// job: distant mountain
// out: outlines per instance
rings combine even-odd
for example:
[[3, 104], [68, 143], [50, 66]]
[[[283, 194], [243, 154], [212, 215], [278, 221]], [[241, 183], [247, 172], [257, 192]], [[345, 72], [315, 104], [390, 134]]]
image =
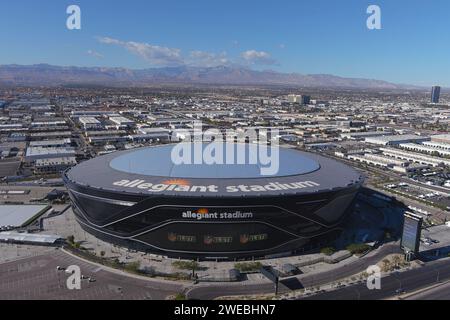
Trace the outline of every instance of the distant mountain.
[[166, 84], [202, 84], [225, 85], [283, 85], [307, 87], [349, 88], [372, 89], [398, 89], [413, 88], [413, 86], [399, 85], [379, 80], [337, 77], [333, 75], [321, 74], [304, 75], [296, 73], [281, 73], [273, 71], [257, 71], [242, 67], [230, 66], [211, 67], [207, 68], [182, 66], [183, 67], [171, 67], [134, 70], [122, 68], [82, 67], [67, 67], [39, 64], [26, 66], [20, 65], [0, 65], [0, 84], [9, 85], [36, 86], [82, 85], [125, 86], [143, 86], [161, 83]]

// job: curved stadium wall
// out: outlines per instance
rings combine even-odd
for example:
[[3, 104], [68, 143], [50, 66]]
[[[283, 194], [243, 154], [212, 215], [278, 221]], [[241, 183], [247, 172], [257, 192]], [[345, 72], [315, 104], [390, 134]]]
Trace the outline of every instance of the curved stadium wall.
[[[203, 169], [194, 173], [187, 167], [177, 173], [173, 167], [167, 169], [162, 163], [171, 163], [161, 155], [171, 146], [163, 146], [118, 152], [82, 163], [64, 174], [64, 180], [69, 191], [76, 219], [84, 230], [105, 241], [134, 249], [176, 257], [193, 258], [234, 258], [267, 256], [283, 253], [304, 251], [333, 239], [342, 231], [341, 223], [352, 209], [354, 200], [363, 180], [356, 171], [338, 162], [316, 155], [288, 149], [280, 151], [280, 168], [293, 158], [299, 167], [287, 173], [282, 170], [278, 175], [270, 177], [248, 174], [253, 169], [249, 167], [244, 179], [240, 173], [217, 170], [212, 174]], [[139, 170], [150, 165], [156, 170]], [[146, 158], [142, 165], [138, 163], [142, 158]], [[128, 164], [127, 169], [118, 160]]]

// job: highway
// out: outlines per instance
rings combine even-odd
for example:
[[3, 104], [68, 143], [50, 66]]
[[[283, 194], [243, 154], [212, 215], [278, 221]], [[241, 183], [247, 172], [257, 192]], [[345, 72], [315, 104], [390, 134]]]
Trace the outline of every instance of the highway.
[[450, 282], [447, 282], [442, 284], [422, 291], [408, 296], [405, 300], [450, 300]]
[[[314, 287], [323, 285], [346, 278], [364, 271], [370, 266], [376, 264], [386, 256], [393, 253], [400, 253], [399, 245], [397, 244], [387, 244], [357, 261], [337, 268], [333, 270], [312, 275], [302, 275], [281, 280], [280, 287], [280, 293], [284, 293], [308, 287]], [[187, 298], [195, 300], [211, 300], [223, 296], [248, 295], [274, 293], [274, 284], [269, 282], [259, 283], [244, 282], [238, 284], [200, 285], [190, 289], [187, 293]]]
[[[108, 271], [106, 267], [96, 265], [61, 252], [56, 251], [49, 254], [24, 259], [0, 265], [0, 287], [0, 296], [4, 299], [60, 299], [87, 298], [95, 300], [100, 299], [163, 299], [169, 295], [182, 292], [186, 284], [163, 281], [156, 279], [146, 279], [135, 276], [127, 275], [117, 271], [113, 272]], [[358, 284], [313, 296], [302, 298], [308, 300], [371, 300], [386, 299], [396, 297], [398, 290], [402, 291], [405, 300], [428, 300], [433, 299], [443, 300], [450, 299], [450, 258], [435, 261], [418, 268], [390, 275], [381, 279], [382, 290], [368, 290], [365, 283]], [[314, 275], [304, 275], [281, 280], [280, 292], [284, 293], [304, 287], [317, 286], [336, 281], [342, 278], [361, 272], [398, 248], [397, 244], [391, 244], [383, 247], [354, 263], [342, 266], [334, 270]], [[232, 284], [219, 284], [203, 285], [192, 287], [187, 293], [187, 298], [194, 300], [205, 299], [212, 299], [223, 296], [244, 295], [272, 293], [275, 286], [269, 282], [247, 282]], [[65, 278], [63, 273], [59, 273], [55, 270], [57, 265], [66, 266], [73, 264], [78, 265], [82, 268], [83, 274], [94, 275], [97, 281], [91, 284], [83, 284], [83, 291], [68, 291], [64, 289]], [[416, 291], [427, 287], [431, 288], [421, 291]], [[122, 288], [118, 294], [116, 288]]]
[[[450, 280], [450, 258], [440, 260], [428, 263], [422, 267], [408, 271], [396, 273], [383, 278], [381, 282], [381, 290], [369, 290], [365, 283], [361, 284], [353, 285], [349, 287], [304, 298], [306, 300], [376, 300], [387, 299], [395, 297], [400, 293], [405, 294], [419, 290], [419, 289], [428, 287], [441, 281], [446, 281]], [[448, 286], [445, 286], [440, 289], [432, 290], [428, 292], [428, 297], [432, 298], [435, 296], [450, 298]], [[422, 295], [412, 295], [410, 299], [423, 299], [427, 296], [427, 292]], [[444, 292], [447, 288], [447, 294]]]

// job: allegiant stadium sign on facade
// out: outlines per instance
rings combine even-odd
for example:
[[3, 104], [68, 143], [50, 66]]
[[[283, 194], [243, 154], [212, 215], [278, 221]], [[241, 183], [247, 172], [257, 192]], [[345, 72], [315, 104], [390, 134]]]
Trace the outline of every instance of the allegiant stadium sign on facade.
[[182, 213], [182, 218], [187, 219], [201, 220], [216, 219], [230, 219], [228, 220], [237, 219], [250, 219], [254, 216], [252, 212], [243, 212], [239, 211], [231, 212], [211, 212], [207, 209], [200, 209], [194, 212], [189, 210]]

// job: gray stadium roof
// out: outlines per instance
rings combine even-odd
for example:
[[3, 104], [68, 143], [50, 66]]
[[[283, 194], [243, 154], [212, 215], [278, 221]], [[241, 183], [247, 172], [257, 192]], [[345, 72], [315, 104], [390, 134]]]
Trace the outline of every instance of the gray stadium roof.
[[[249, 154], [257, 156], [259, 151], [257, 144], [212, 144], [212, 146], [217, 147], [218, 153], [227, 154], [227, 146], [231, 146], [233, 151], [229, 151], [232, 157], [230, 164], [217, 164], [211, 165], [203, 163], [199, 164], [194, 164], [194, 144], [190, 144], [184, 143], [182, 147], [186, 146], [191, 154], [188, 164], [175, 165], [171, 159], [171, 154], [174, 149], [174, 145], [168, 145], [157, 147], [140, 149], [129, 152], [119, 156], [111, 161], [110, 165], [113, 169], [127, 173], [137, 174], [145, 176], [161, 176], [173, 178], [226, 179], [263, 178], [268, 176], [262, 175], [262, 169], [267, 166], [263, 165], [261, 161], [255, 161], [253, 165], [249, 160]], [[299, 152], [291, 149], [280, 148], [279, 157], [279, 168], [278, 173], [272, 177], [280, 177], [298, 175], [309, 173], [320, 169], [319, 163]], [[246, 164], [238, 164], [238, 152], [246, 154]], [[261, 151], [265, 154], [275, 154], [275, 147], [265, 147], [268, 149]], [[203, 144], [201, 149], [202, 155], [208, 145]]]
[[[155, 185], [162, 184], [176, 184], [180, 182], [186, 182], [191, 186], [203, 186], [214, 185], [219, 190], [213, 193], [198, 192], [182, 193], [171, 190], [165, 190], [159, 194], [174, 196], [205, 196], [214, 197], [228, 196], [233, 197], [290, 194], [298, 194], [336, 190], [359, 184], [363, 181], [361, 175], [350, 167], [340, 162], [312, 153], [308, 153], [292, 149], [280, 148], [280, 170], [276, 175], [266, 176], [260, 174], [260, 165], [231, 165], [227, 166], [219, 165], [183, 165], [176, 169], [172, 162], [169, 150], [177, 145], [156, 146], [112, 153], [84, 162], [69, 170], [66, 174], [66, 179], [78, 186], [92, 188], [104, 192], [112, 192], [126, 194], [156, 194], [154, 192], [133, 184], [127, 186], [118, 184], [117, 182], [126, 180]], [[298, 190], [271, 190], [244, 192], [228, 192], [227, 187], [232, 186], [248, 185], [253, 186], [265, 186], [271, 183], [292, 184], [312, 181]]]

